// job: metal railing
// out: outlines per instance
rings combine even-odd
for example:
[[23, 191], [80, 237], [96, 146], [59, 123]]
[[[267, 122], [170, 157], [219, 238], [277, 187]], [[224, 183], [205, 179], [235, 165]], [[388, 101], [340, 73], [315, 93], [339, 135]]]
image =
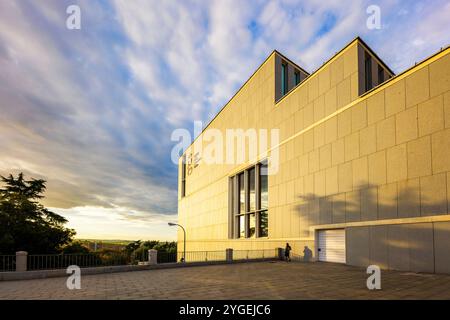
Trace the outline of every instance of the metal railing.
[[0, 258], [0, 272], [16, 271], [16, 255], [1, 255]]
[[126, 265], [131, 264], [131, 259], [127, 254], [117, 253], [110, 254], [89, 253], [87, 254], [59, 254], [37, 255], [28, 255], [27, 270], [41, 270], [64, 269], [71, 265], [76, 265], [81, 268]]
[[[65, 269], [71, 265], [76, 265], [81, 268], [96, 267], [131, 265], [136, 265], [140, 262], [149, 262], [149, 255], [147, 249], [136, 253], [130, 254], [126, 252], [99, 252], [80, 254], [34, 254], [28, 255], [26, 262], [26, 270], [46, 270]], [[187, 251], [184, 256], [183, 252], [173, 252], [157, 251], [157, 264], [172, 263], [182, 263], [185, 257], [184, 263], [203, 262], [214, 262], [227, 261], [227, 255], [226, 250], [219, 250], [215, 251]], [[278, 249], [269, 249], [267, 250], [233, 250], [232, 259], [235, 261], [265, 259], [278, 259]], [[16, 255], [0, 255], [0, 272], [16, 271]]]
[[276, 249], [267, 249], [265, 250], [234, 250], [233, 253], [233, 260], [244, 260], [261, 259], [278, 258], [278, 250]]

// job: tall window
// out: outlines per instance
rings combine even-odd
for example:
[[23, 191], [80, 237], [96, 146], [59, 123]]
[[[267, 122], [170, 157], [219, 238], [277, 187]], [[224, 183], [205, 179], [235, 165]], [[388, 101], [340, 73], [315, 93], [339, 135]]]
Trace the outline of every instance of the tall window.
[[258, 237], [267, 237], [268, 235], [268, 186], [267, 163], [260, 163], [259, 166], [259, 197], [259, 201], [258, 222], [259, 220], [258, 227]]
[[300, 71], [296, 71], [295, 74], [295, 85], [297, 86], [300, 82], [301, 77], [300, 75]]
[[370, 55], [366, 53], [365, 58], [365, 85], [366, 91], [368, 91], [372, 89], [372, 60]]
[[384, 70], [379, 64], [378, 66], [378, 84], [380, 84], [384, 82]]
[[235, 176], [230, 178], [230, 203], [230, 238], [243, 238], [268, 237], [268, 187], [267, 164], [264, 162], [251, 167]]
[[238, 175], [238, 186], [239, 194], [238, 192], [239, 201], [238, 214], [237, 219], [237, 223], [238, 237], [241, 238], [245, 238], [246, 234], [245, 233], [245, 215], [246, 211], [245, 190], [245, 178], [244, 173], [242, 173]]
[[288, 91], [288, 67], [287, 63], [282, 62], [281, 73], [281, 89], [282, 95], [285, 95]]
[[185, 197], [186, 193], [186, 158], [185, 154], [182, 158], [182, 165], [181, 182], [181, 197]]

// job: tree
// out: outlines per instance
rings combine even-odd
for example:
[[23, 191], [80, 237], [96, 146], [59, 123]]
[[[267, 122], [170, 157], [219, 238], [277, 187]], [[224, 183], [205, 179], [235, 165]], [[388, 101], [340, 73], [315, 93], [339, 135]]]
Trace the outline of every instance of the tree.
[[73, 242], [67, 245], [62, 248], [61, 253], [66, 254], [89, 254], [90, 252], [90, 250], [79, 241], [73, 241]]
[[22, 250], [34, 254], [40, 254], [57, 253], [65, 245], [72, 241], [75, 231], [64, 227], [67, 220], [63, 217], [45, 208], [39, 201], [44, 198], [43, 194], [46, 189], [46, 180], [38, 179], [25, 180], [23, 173], [20, 173], [16, 178], [11, 174], [7, 177], [0, 176], [3, 183], [4, 187], [0, 189], [0, 254], [14, 254], [14, 252]]

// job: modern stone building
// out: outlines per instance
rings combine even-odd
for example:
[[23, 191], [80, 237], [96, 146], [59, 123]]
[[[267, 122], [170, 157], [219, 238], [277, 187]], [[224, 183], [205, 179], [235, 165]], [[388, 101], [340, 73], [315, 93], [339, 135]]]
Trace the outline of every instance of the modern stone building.
[[[360, 38], [356, 38], [311, 75], [276, 51], [272, 53], [205, 129], [179, 160], [179, 223], [187, 229], [187, 251], [214, 251], [228, 248], [257, 250], [284, 247], [288, 241], [296, 254], [303, 255], [305, 246], [312, 251], [314, 259], [366, 267], [372, 264], [388, 269], [443, 273], [450, 273], [450, 48], [444, 49], [397, 76]], [[203, 151], [211, 137], [205, 138], [209, 129], [224, 133], [230, 128], [279, 130], [279, 142], [274, 146], [269, 144], [253, 158], [246, 153], [242, 163], [205, 163], [196, 146], [203, 141]], [[268, 157], [277, 154], [279, 160], [277, 174], [264, 175]], [[178, 242], [183, 244], [183, 234], [179, 233]], [[244, 146], [252, 147], [248, 140]]]

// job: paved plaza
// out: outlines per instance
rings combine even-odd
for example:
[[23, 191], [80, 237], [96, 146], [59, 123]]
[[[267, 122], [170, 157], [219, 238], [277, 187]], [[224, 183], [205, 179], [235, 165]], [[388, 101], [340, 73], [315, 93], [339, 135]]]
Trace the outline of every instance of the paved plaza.
[[81, 290], [68, 290], [66, 286], [66, 278], [56, 278], [0, 282], [0, 299], [450, 299], [450, 275], [419, 274], [389, 271], [382, 271], [382, 291], [369, 291], [366, 287], [366, 280], [368, 276], [363, 269], [344, 265], [321, 263], [277, 262], [261, 262], [154, 270], [82, 276]]

